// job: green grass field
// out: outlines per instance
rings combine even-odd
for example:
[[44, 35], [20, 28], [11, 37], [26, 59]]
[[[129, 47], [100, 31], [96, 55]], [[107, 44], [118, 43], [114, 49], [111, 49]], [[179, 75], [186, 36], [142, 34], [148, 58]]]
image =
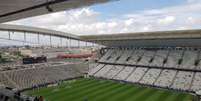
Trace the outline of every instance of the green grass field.
[[76, 80], [70, 80], [63, 83], [58, 86], [54, 87], [42, 88], [38, 90], [34, 90], [25, 92], [26, 93], [33, 96], [44, 96], [44, 98], [48, 101], [192, 101], [193, 97], [195, 96], [185, 93], [181, 93], [165, 90], [161, 90], [145, 87], [141, 87], [136, 85], [130, 84], [118, 83], [113, 81], [107, 80], [84, 79], [78, 79]]

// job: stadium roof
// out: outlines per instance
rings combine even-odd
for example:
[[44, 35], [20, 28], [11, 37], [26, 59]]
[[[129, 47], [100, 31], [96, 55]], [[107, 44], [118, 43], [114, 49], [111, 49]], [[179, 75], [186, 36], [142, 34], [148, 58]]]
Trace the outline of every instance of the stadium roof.
[[126, 33], [113, 34], [97, 35], [93, 35], [81, 36], [80, 35], [81, 39], [93, 42], [107, 46], [123, 46], [121, 47], [128, 46], [154, 46], [163, 46], [161, 47], [168, 46], [181, 46], [197, 46], [201, 47], [201, 30], [199, 29], [197, 30], [185, 30], [167, 31], [148, 32], [144, 32]]
[[61, 37], [74, 39], [86, 41], [90, 42], [94, 42], [100, 44], [111, 47], [119, 47], [138, 46], [142, 47], [143, 46], [148, 47], [146, 46], [154, 47], [156, 46], [161, 47], [165, 47], [165, 46], [169, 47], [173, 46], [173, 47], [177, 46], [182, 47], [182, 46], [201, 47], [201, 29], [193, 30], [185, 30], [167, 31], [149, 32], [145, 32], [125, 33], [114, 34], [94, 35], [83, 35], [79, 36], [63, 32], [52, 30], [40, 28], [31, 27], [19, 25], [0, 24], [0, 30], [11, 31], [28, 32], [32, 33], [36, 33]]
[[19, 25], [2, 24], [0, 24], [0, 30], [9, 31], [15, 31], [24, 32], [37, 33], [45, 35], [49, 35], [61, 37], [74, 39], [78, 39], [79, 40], [80, 38], [78, 36], [71, 34], [58, 31], [47, 29], [32, 27], [25, 26]]
[[59, 11], [72, 9], [81, 7], [88, 6], [100, 3], [102, 3], [110, 1], [115, 1], [113, 0], [1, 0], [0, 3], [0, 23], [11, 21], [34, 16], [41, 15], [54, 12], [58, 12]]
[[85, 35], [79, 36], [71, 34], [58, 31], [40, 28], [31, 27], [19, 25], [0, 24], [0, 30], [11, 31], [28, 32], [32, 33], [36, 33], [61, 37], [75, 39], [91, 42], [93, 42], [107, 46], [112, 47], [123, 47], [134, 46], [138, 46], [142, 47], [143, 46], [147, 47], [148, 46], [153, 47], [157, 46], [158, 47], [165, 47], [165, 46], [169, 47], [173, 46], [173, 47], [177, 46], [182, 47], [182, 46], [201, 47], [201, 29], [199, 30], [187, 30], [167, 31], [149, 32], [145, 32], [125, 33], [114, 34], [94, 35]]

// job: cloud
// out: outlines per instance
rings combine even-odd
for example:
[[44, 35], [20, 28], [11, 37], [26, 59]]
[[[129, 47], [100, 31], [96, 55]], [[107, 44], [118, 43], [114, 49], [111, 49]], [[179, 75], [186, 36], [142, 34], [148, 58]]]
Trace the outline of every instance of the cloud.
[[135, 12], [123, 15], [119, 15], [115, 18], [109, 18], [105, 20], [101, 19], [101, 15], [105, 15], [100, 12], [94, 11], [93, 9], [89, 8], [84, 8], [61, 12], [45, 15], [40, 16], [12, 22], [9, 22], [9, 24], [17, 24], [30, 26], [39, 27], [57, 30], [80, 35], [93, 34], [97, 34], [120, 33], [135, 32], [150, 31], [173, 30], [190, 29], [197, 28], [201, 28], [201, 4], [200, 0], [187, 0], [186, 4], [163, 8], [157, 9], [153, 9]]
[[175, 21], [175, 17], [173, 16], [168, 16], [162, 19], [159, 19], [158, 22], [159, 24], [168, 25], [174, 22]]
[[187, 0], [187, 3], [197, 3], [201, 2], [200, 0]]

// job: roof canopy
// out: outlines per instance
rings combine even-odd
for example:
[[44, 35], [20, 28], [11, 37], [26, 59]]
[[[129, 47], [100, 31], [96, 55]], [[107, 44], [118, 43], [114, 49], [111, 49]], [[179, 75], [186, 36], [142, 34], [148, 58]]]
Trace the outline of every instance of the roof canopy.
[[46, 29], [41, 28], [31, 27], [19, 25], [2, 24], [0, 24], [0, 30], [5, 31], [12, 31], [27, 32], [34, 33], [38, 34], [49, 35], [61, 37], [65, 38], [76, 39], [80, 40], [81, 39], [77, 36], [69, 33], [66, 33], [58, 31]]
[[139, 46], [145, 46], [156, 47], [154, 46], [161, 47], [182, 47], [186, 47], [190, 46], [195, 47], [201, 47], [201, 30], [178, 30], [174, 31], [167, 31], [149, 32], [144, 32], [126, 33], [113, 34], [99, 35], [93, 35], [81, 36], [80, 35], [81, 39], [93, 42], [107, 46], [112, 47], [118, 47]]
[[11, 21], [34, 16], [41, 15], [49, 13], [56, 12], [64, 10], [66, 10], [83, 7], [106, 2], [111, 1], [115, 1], [113, 0], [0, 0], [0, 23]]

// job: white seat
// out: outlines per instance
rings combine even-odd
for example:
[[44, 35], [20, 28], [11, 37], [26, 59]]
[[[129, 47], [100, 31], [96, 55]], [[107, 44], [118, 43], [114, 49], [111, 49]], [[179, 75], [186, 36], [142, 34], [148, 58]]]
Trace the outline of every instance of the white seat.
[[150, 62], [150, 61], [154, 56], [156, 51], [147, 51], [147, 49], [144, 53], [144, 55], [143, 55], [141, 60], [136, 64], [138, 65], [149, 66]]
[[193, 80], [192, 83], [191, 90], [196, 91], [197, 91], [201, 90], [201, 72], [197, 72], [197, 74], [196, 72]]
[[160, 75], [159, 77], [155, 83], [155, 85], [163, 87], [170, 87], [170, 86], [172, 83], [177, 72], [176, 70], [163, 70]]
[[134, 71], [136, 67], [125, 67], [119, 74], [114, 77], [114, 79], [123, 80], [124, 80]]
[[120, 66], [116, 65], [118, 66], [113, 66], [105, 75], [105, 76], [103, 77], [112, 79], [114, 76], [118, 75], [118, 74], [124, 67], [125, 66]]
[[160, 69], [149, 69], [143, 77], [140, 82], [141, 83], [145, 84], [149, 84], [152, 85], [158, 77], [161, 71]]
[[176, 76], [174, 81], [172, 87], [176, 89], [189, 90], [192, 80], [193, 76], [194, 73], [192, 72], [183, 71], [179, 71]]
[[148, 69], [147, 68], [143, 68], [140, 67], [136, 68], [134, 72], [127, 78], [127, 81], [134, 82], [134, 83], [139, 81], [144, 75]]
[[177, 68], [178, 66], [178, 62], [180, 58], [181, 60], [182, 54], [183, 51], [181, 50], [170, 50], [170, 52], [167, 59], [167, 63], [163, 65], [165, 66], [163, 67], [170, 67]]

